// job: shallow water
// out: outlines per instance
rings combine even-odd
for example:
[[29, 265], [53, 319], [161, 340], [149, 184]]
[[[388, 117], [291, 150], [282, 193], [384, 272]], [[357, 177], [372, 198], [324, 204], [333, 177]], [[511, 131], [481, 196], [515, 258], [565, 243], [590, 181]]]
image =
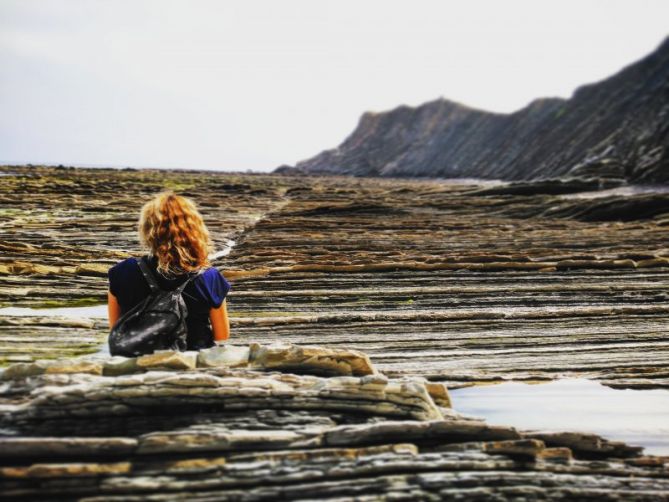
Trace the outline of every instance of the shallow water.
[[53, 308], [37, 309], [25, 307], [10, 307], [0, 308], [0, 316], [42, 316], [49, 317], [84, 318], [107, 318], [107, 303], [98, 305], [79, 307], [67, 307]]
[[[44, 316], [49, 317], [54, 316], [70, 318], [102, 318], [106, 319], [108, 315], [107, 310], [107, 303], [104, 304], [81, 307], [67, 307], [38, 309], [19, 307], [10, 307], [0, 308], [0, 316], [4, 315], [9, 316]], [[209, 257], [211, 261], [228, 255], [236, 245], [236, 241], [228, 239], [225, 243], [222, 249], [217, 252], [212, 253]]]
[[593, 381], [582, 379], [566, 379], [542, 384], [507, 383], [496, 385], [470, 387], [451, 391], [453, 407], [459, 412], [483, 418], [491, 424], [512, 425], [519, 429], [567, 431], [578, 431], [596, 433], [607, 439], [623, 441], [631, 445], [643, 446], [647, 454], [669, 455], [669, 390], [646, 390], [612, 389]]
[[458, 185], [474, 185], [486, 187], [495, 186], [505, 185], [510, 182], [498, 179], [465, 178], [437, 178], [434, 180], [445, 184]]
[[[12, 307], [0, 308], [0, 316], [4, 315], [11, 316], [43, 316], [47, 317], [56, 316], [70, 318], [107, 318], [107, 303], [98, 305], [79, 307], [44, 308]], [[520, 315], [532, 312], [558, 312], [572, 311], [573, 307], [569, 306], [533, 307], [521, 306], [517, 307], [484, 308], [480, 309], [474, 308], [467, 308], [459, 309], [456, 311], [469, 312], [475, 312], [479, 311], [488, 313], [507, 314], [516, 314]], [[416, 310], [416, 312], [422, 312], [429, 313], [431, 310]]]
[[591, 199], [612, 196], [629, 196], [647, 194], [656, 194], [669, 193], [669, 185], [630, 185], [620, 187], [602, 190], [590, 191], [567, 194], [561, 195], [562, 198], [571, 199]]
[[227, 239], [223, 247], [220, 251], [212, 253], [208, 258], [211, 260], [213, 260], [229, 255], [232, 250], [236, 244], [236, 241], [229, 239]]

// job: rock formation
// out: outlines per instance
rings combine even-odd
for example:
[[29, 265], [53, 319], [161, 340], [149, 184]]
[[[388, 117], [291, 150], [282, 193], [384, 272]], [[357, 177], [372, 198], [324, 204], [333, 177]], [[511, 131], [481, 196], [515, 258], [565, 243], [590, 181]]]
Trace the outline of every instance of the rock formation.
[[[430, 181], [188, 173], [14, 167], [15, 176], [4, 176], [0, 189], [0, 247], [0, 307], [82, 306], [106, 301], [106, 269], [117, 260], [139, 252], [134, 226], [142, 200], [162, 187], [179, 186], [199, 203], [219, 248], [231, 237], [238, 242], [231, 254], [214, 260], [234, 285], [228, 301], [234, 340], [240, 343], [280, 341], [357, 349], [370, 354], [379, 369], [391, 377], [420, 376], [455, 387], [482, 382], [585, 377], [617, 387], [669, 388], [669, 346], [665, 341], [669, 310], [669, 250], [666, 243], [667, 195], [645, 193], [592, 198], [545, 194], [480, 193], [491, 187]], [[104, 320], [57, 318], [46, 313], [36, 319], [0, 314], [0, 364], [96, 353], [106, 338]], [[116, 187], [116, 200], [109, 199], [109, 187]]]
[[663, 194], [581, 194], [577, 197], [538, 190], [506, 191], [480, 185], [409, 180], [300, 177], [214, 173], [73, 169], [13, 166], [0, 184], [0, 307], [82, 306], [106, 301], [106, 270], [120, 258], [139, 253], [134, 229], [140, 204], [153, 192], [172, 187], [198, 201], [219, 251], [233, 238], [237, 244], [229, 255], [217, 254], [213, 261], [234, 285], [229, 299], [233, 345], [195, 353], [161, 353], [130, 359], [99, 355], [108, 331], [103, 319], [0, 314], [0, 433], [0, 496], [9, 499], [153, 500], [402, 499], [551, 499], [668, 500], [667, 459], [645, 455], [628, 445], [577, 432], [520, 431], [510, 426], [494, 426], [451, 410], [448, 388], [508, 380], [545, 380], [572, 376], [596, 379], [614, 387], [669, 388], [669, 347], [666, 340], [669, 264]]
[[256, 345], [212, 348], [200, 353], [161, 352], [133, 359], [95, 357], [12, 365], [2, 373], [0, 391], [0, 493], [11, 500], [50, 499], [103, 500], [371, 500], [434, 500], [452, 497], [470, 500], [551, 500], [602, 498], [609, 500], [669, 500], [668, 459], [642, 455], [639, 449], [588, 434], [517, 430], [512, 427], [490, 425], [449, 408], [447, 389], [418, 378], [390, 379], [379, 373], [363, 353], [314, 347]]
[[363, 114], [355, 131], [337, 148], [325, 151], [290, 168], [283, 166], [276, 172], [319, 174], [346, 174], [359, 176], [412, 177], [468, 177], [525, 180], [563, 176], [622, 179], [634, 182], [669, 182], [669, 38], [651, 54], [607, 79], [578, 88], [570, 99], [537, 99], [521, 110], [508, 114], [486, 112], [443, 99], [432, 101], [417, 107], [401, 106], [388, 112]]

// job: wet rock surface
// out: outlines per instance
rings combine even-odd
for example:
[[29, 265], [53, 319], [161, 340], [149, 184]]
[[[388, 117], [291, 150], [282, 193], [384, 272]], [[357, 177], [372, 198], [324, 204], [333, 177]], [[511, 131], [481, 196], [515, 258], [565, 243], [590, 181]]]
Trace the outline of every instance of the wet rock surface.
[[[246, 363], [180, 367], [170, 362], [190, 355], [164, 352], [155, 355], [164, 365], [154, 367], [141, 364], [139, 357], [125, 375], [110, 376], [89, 370], [91, 366], [106, 368], [111, 359], [102, 356], [33, 363], [36, 368], [59, 366], [60, 372], [25, 372], [25, 365], [8, 367], [3, 373], [0, 394], [0, 494], [12, 500], [32, 499], [46, 495], [54, 499], [103, 500], [296, 500], [300, 499], [375, 500], [384, 497], [418, 500], [435, 500], [451, 496], [470, 499], [524, 500], [558, 500], [568, 498], [606, 498], [610, 500], [664, 500], [669, 498], [669, 473], [666, 457], [642, 456], [637, 449], [588, 434], [517, 431], [514, 427], [492, 426], [440, 406], [432, 398], [426, 381], [418, 378], [388, 379], [371, 366], [369, 376], [350, 376], [350, 368], [329, 369], [331, 377], [317, 376], [322, 371], [307, 360], [302, 368], [294, 359], [299, 347], [229, 346], [226, 351], [251, 354]], [[331, 358], [331, 348], [309, 347], [311, 357]], [[274, 371], [281, 357], [301, 374]], [[361, 354], [341, 349], [336, 353], [340, 358], [357, 361]]]
[[[0, 314], [0, 366], [13, 362], [28, 362], [38, 359], [63, 356], [75, 356], [97, 352], [106, 341], [106, 322], [84, 318], [80, 319], [46, 316], [13, 316]], [[0, 283], [4, 280], [5, 276], [0, 276]]]
[[624, 185], [624, 180], [619, 179], [563, 177], [563, 178], [544, 179], [531, 181], [520, 181], [479, 189], [470, 193], [474, 195], [527, 195], [525, 196], [548, 194], [550, 195], [575, 193], [605, 189]]

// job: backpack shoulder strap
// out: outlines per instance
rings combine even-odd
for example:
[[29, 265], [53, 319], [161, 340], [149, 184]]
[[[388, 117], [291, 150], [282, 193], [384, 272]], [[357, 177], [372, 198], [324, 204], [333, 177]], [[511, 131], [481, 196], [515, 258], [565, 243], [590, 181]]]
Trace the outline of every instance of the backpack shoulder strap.
[[158, 284], [154, 276], [146, 263], [143, 258], [135, 258], [136, 261], [143, 275], [149, 286], [152, 293], [154, 293], [162, 290]]
[[198, 276], [202, 274], [203, 270], [204, 269], [200, 269], [197, 273], [191, 275], [180, 285], [174, 290], [177, 292], [181, 294], [189, 282]]

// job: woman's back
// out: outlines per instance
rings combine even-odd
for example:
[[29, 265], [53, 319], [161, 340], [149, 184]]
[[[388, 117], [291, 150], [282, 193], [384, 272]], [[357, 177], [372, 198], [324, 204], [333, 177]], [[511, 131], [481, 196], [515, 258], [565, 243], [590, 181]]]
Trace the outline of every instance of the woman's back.
[[[188, 314], [186, 321], [188, 331], [187, 346], [188, 350], [197, 350], [213, 346], [214, 339], [209, 320], [210, 310], [219, 308], [223, 302], [230, 289], [231, 285], [215, 267], [209, 267], [187, 284], [182, 295], [188, 309]], [[121, 308], [121, 314], [125, 313], [142, 301], [149, 295], [150, 289], [134, 258], [128, 258], [111, 267], [108, 272], [109, 284], [109, 290], [116, 298]], [[154, 256], [150, 256], [147, 263], [162, 290], [174, 290], [188, 278], [187, 274], [172, 276], [166, 276], [157, 271], [158, 259]]]
[[[148, 264], [159, 286], [167, 290], [174, 290], [193, 274], [203, 271], [184, 286], [182, 297], [188, 310], [186, 319], [187, 349], [196, 350], [214, 345], [215, 341], [228, 340], [230, 330], [225, 297], [231, 287], [217, 269], [210, 267], [209, 255], [213, 252], [213, 246], [208, 229], [194, 202], [187, 198], [169, 191], [158, 194], [142, 206], [138, 223], [139, 242], [146, 247], [150, 257]], [[136, 260], [131, 258], [120, 262], [109, 270], [108, 308], [110, 328], [113, 332], [121, 317], [150, 294], [150, 287]], [[162, 329], [162, 322], [147, 321], [156, 331], [144, 330], [145, 335], [155, 340], [147, 347], [157, 347], [170, 345], [171, 332]], [[182, 337], [184, 330], [183, 317], [179, 317], [179, 330]]]

